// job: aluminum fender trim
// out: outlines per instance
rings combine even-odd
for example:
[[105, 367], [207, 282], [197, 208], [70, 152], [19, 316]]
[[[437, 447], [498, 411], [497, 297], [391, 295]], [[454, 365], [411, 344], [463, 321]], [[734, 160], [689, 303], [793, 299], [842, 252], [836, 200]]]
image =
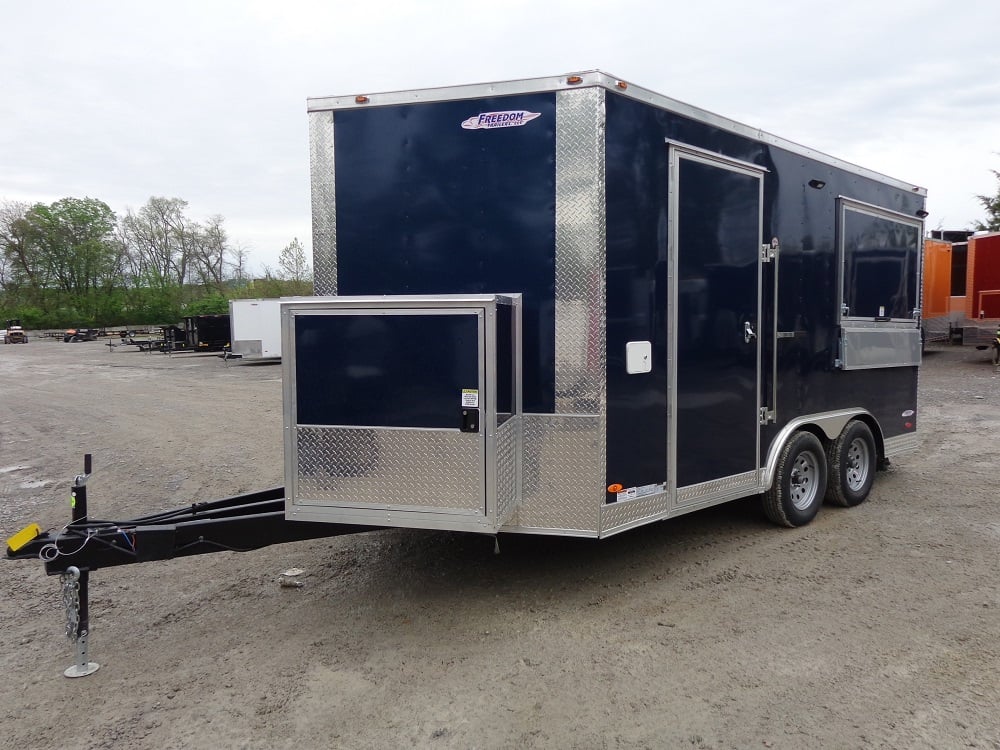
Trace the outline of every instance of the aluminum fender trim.
[[771, 443], [763, 475], [762, 490], [765, 491], [771, 487], [774, 477], [780, 452], [794, 431], [807, 424], [813, 424], [820, 428], [829, 440], [833, 440], [838, 436], [849, 421], [857, 416], [864, 415], [869, 417], [877, 424], [872, 414], [865, 409], [859, 407], [815, 414], [796, 418], [785, 425]]

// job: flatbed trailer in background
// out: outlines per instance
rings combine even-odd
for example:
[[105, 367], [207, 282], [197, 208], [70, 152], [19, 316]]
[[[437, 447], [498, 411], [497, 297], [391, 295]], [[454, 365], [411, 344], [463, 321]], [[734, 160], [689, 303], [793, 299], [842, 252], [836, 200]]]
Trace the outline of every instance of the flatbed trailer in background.
[[159, 338], [137, 338], [133, 336], [124, 339], [125, 343], [137, 346], [140, 351], [168, 353], [179, 352], [222, 352], [230, 345], [230, 324], [229, 315], [204, 315], [184, 317], [182, 325], [161, 326]]

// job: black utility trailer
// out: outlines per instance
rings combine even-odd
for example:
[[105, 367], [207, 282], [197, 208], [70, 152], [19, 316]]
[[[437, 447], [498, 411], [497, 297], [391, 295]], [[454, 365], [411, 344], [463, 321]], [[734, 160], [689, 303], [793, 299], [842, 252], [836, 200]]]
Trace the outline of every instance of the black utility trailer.
[[183, 319], [182, 325], [160, 326], [161, 336], [155, 339], [143, 339], [127, 338], [126, 343], [137, 346], [140, 351], [148, 352], [152, 351], [168, 353], [177, 352], [222, 352], [230, 343], [230, 316], [226, 314], [212, 315], [188, 316]]

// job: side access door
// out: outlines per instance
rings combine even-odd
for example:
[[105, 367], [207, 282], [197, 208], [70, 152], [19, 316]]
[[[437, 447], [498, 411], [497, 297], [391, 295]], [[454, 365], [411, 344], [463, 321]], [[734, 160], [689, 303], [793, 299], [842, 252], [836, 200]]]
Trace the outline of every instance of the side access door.
[[501, 348], [510, 351], [511, 325], [498, 326], [498, 316], [510, 320], [510, 304], [498, 304], [492, 296], [439, 298], [331, 298], [308, 303], [283, 305], [286, 450], [286, 517], [299, 520], [492, 532], [496, 526], [496, 446], [498, 397], [502, 421], [513, 413], [510, 356], [501, 358], [498, 386], [497, 329], [507, 332]]
[[669, 305], [671, 366], [668, 406], [668, 475], [679, 506], [708, 504], [758, 491], [761, 395], [761, 248], [764, 168], [677, 143], [669, 143], [669, 254], [672, 276]]

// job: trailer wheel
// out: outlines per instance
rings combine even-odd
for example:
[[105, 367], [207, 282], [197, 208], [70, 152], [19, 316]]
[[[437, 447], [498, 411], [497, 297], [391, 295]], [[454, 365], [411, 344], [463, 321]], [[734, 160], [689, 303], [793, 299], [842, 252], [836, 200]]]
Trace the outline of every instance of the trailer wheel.
[[826, 484], [827, 465], [826, 454], [819, 439], [809, 432], [801, 431], [793, 434], [780, 452], [773, 484], [763, 496], [763, 509], [768, 519], [777, 524], [792, 527], [805, 525], [815, 517], [822, 503]]
[[830, 446], [828, 451], [829, 479], [825, 498], [832, 503], [844, 507], [854, 507], [867, 499], [874, 481], [877, 457], [874, 439], [868, 425], [858, 420], [852, 420], [844, 429], [838, 437]]

